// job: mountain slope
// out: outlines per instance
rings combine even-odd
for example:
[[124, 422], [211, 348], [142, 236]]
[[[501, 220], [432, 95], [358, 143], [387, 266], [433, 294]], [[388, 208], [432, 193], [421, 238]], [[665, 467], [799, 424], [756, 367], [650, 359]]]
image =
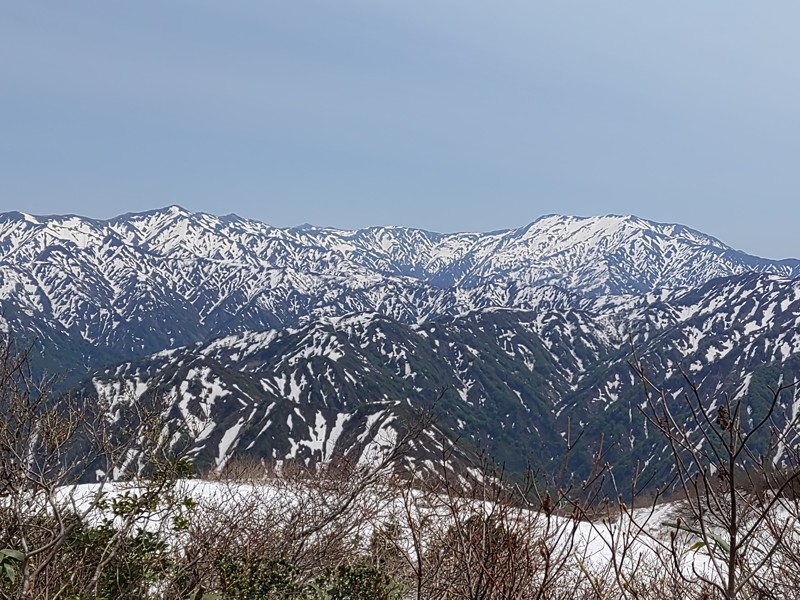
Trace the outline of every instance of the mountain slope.
[[[461, 439], [466, 449], [481, 447], [516, 471], [529, 462], [549, 470], [563, 458], [566, 437], [584, 431], [581, 447], [574, 450], [571, 465], [579, 474], [590, 468], [591, 456], [602, 438], [620, 475], [631, 472], [637, 461], [655, 473], [664, 469], [664, 441], [648, 431], [638, 407], [643, 403], [642, 388], [628, 365], [633, 345], [649, 373], [676, 399], [685, 389], [682, 370], [687, 373], [710, 403], [724, 394], [747, 397], [748, 417], [755, 420], [765, 409], [765, 385], [793, 378], [800, 368], [800, 280], [767, 275], [748, 274], [711, 282], [698, 289], [659, 295], [628, 296], [613, 303], [599, 298], [579, 308], [542, 308], [532, 311], [492, 308], [445, 320], [411, 325], [374, 313], [324, 319], [295, 329], [234, 335], [159, 354], [143, 360], [108, 369], [93, 377], [88, 392], [122, 400], [124, 392], [159, 394], [167, 403], [167, 414], [177, 422], [195, 423], [199, 437], [192, 450], [202, 466], [218, 466], [240, 453], [281, 461], [299, 459], [309, 464], [334, 457], [360, 455], [375, 436], [391, 439], [402, 433], [410, 416], [430, 407], [442, 388], [448, 389], [435, 406], [439, 429], [428, 431], [427, 444], [416, 449], [415, 457], [421, 464], [436, 459], [440, 449], [433, 441], [448, 433]], [[780, 417], [774, 424], [796, 439], [799, 432], [786, 421], [800, 405], [800, 394], [796, 389], [781, 399]]]
[[[76, 378], [100, 368], [82, 387], [82, 393], [106, 397], [115, 405], [143, 395], [164, 400], [170, 435], [183, 430], [199, 468], [219, 468], [241, 453], [275, 461], [297, 460], [307, 464], [343, 457], [362, 462], [405, 432], [419, 415], [432, 409], [438, 416], [415, 443], [411, 455], [417, 466], [430, 466], [453, 439], [460, 439], [466, 453], [481, 447], [516, 471], [529, 462], [551, 470], [579, 429], [584, 436], [570, 463], [576, 473], [585, 472], [601, 439], [621, 472], [631, 472], [637, 462], [662, 475], [664, 443], [649, 432], [640, 413], [643, 396], [628, 363], [632, 346], [663, 391], [678, 400], [687, 373], [711, 404], [724, 395], [746, 398], [749, 418], [765, 409], [765, 385], [800, 373], [800, 261], [768, 261], [736, 251], [713, 238], [685, 227], [616, 216], [583, 218], [548, 215], [523, 228], [498, 232], [442, 234], [393, 226], [350, 231], [312, 227], [278, 228], [236, 217], [195, 214], [173, 207], [101, 221], [71, 216], [34, 217], [19, 213], [0, 214], [0, 326], [15, 337], [37, 342], [40, 365]], [[796, 440], [790, 420], [800, 406], [798, 394], [787, 394], [775, 425]]]
[[[10, 307], [11, 327], [42, 340], [68, 335], [123, 360], [229, 333], [294, 326], [323, 317], [375, 311], [408, 324], [490, 307], [534, 309], [543, 302], [571, 307], [582, 297], [641, 293], [661, 288], [695, 287], [717, 277], [757, 271], [792, 277], [800, 273], [800, 262], [759, 259], [731, 249], [715, 239], [682, 226], [658, 224], [633, 217], [544, 217], [523, 228], [489, 233], [441, 234], [399, 227], [380, 227], [351, 231], [310, 227], [278, 228], [234, 216], [218, 217], [173, 207], [101, 221], [72, 216], [34, 217], [20, 213], [0, 214], [0, 302]], [[36, 319], [38, 326], [32, 331], [24, 318], [14, 321], [11, 313]], [[85, 358], [89, 366], [108, 364], [94, 360], [90, 353]]]

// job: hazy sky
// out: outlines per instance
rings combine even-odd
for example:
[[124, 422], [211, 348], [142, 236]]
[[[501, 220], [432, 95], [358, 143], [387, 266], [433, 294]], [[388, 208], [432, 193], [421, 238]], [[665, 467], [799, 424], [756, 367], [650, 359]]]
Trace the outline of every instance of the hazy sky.
[[0, 210], [21, 210], [38, 214], [67, 212], [102, 218], [172, 204], [218, 214], [235, 213], [277, 225], [309, 223], [342, 227], [395, 223], [441, 231], [488, 230], [522, 225], [544, 214], [628, 214], [691, 225], [749, 252], [771, 257], [800, 256], [800, 4], [795, 0], [764, 3], [735, 1], [580, 1], [358, 0], [62, 2], [4, 2], [0, 8]]

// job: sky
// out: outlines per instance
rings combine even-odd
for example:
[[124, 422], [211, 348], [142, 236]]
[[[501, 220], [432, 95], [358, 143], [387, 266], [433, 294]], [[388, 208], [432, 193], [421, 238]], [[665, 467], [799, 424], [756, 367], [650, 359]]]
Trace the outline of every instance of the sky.
[[345, 228], [395, 224], [445, 232], [518, 227], [551, 213], [579, 215], [632, 214], [657, 221], [682, 223], [711, 234], [737, 248], [769, 258], [800, 257], [800, 35], [800, 3], [790, 0], [760, 3], [725, 0], [626, 1], [316, 0], [52, 1], [0, 4], [0, 211], [18, 210], [35, 214], [73, 213], [98, 218], [178, 204], [189, 210], [243, 216], [283, 227], [307, 223]]

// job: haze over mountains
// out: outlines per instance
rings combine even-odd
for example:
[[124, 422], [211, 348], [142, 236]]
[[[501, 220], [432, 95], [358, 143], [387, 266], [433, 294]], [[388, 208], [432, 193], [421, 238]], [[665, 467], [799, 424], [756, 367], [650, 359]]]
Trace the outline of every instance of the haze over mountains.
[[[655, 378], [672, 393], [681, 388], [681, 367], [710, 395], [746, 394], [754, 415], [763, 404], [763, 384], [797, 373], [800, 341], [800, 260], [765, 260], [730, 248], [716, 239], [683, 226], [660, 224], [629, 216], [580, 218], [549, 215], [518, 229], [484, 233], [442, 234], [396, 226], [349, 231], [312, 227], [278, 228], [233, 216], [219, 217], [170, 208], [101, 221], [72, 216], [35, 217], [19, 213], [0, 214], [0, 298], [4, 327], [19, 337], [38, 340], [45, 364], [88, 376], [82, 391], [124, 401], [127, 394], [157, 393], [168, 400], [168, 418], [190, 422], [199, 434], [193, 449], [199, 465], [218, 468], [238, 452], [273, 460], [299, 459], [310, 463], [343, 454], [362, 458], [403, 431], [405, 419], [449, 388], [436, 407], [438, 418], [413, 452], [420, 465], [441, 453], [442, 438], [459, 438], [520, 469], [528, 459], [545, 466], [562, 454], [567, 423], [583, 428], [590, 443], [604, 434], [616, 444], [616, 460], [627, 469], [638, 460], [656, 470], [663, 442], [650, 437], [637, 410], [642, 394], [627, 364], [632, 342]], [[788, 414], [800, 404], [796, 393], [781, 399]], [[578, 467], [589, 457], [576, 457]]]

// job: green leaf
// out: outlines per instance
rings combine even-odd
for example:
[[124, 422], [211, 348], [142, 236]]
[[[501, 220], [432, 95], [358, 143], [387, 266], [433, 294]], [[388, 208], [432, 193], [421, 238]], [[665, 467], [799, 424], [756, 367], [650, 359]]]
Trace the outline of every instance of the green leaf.
[[708, 535], [719, 547], [723, 549], [725, 553], [730, 553], [730, 547], [728, 543], [717, 535], [709, 532]]
[[706, 543], [702, 541], [698, 541], [690, 547], [689, 546], [688, 551], [696, 551], [706, 546]]
[[2, 549], [0, 552], [0, 561], [5, 561], [7, 557], [14, 561], [20, 562], [24, 559], [24, 555], [21, 551], [10, 549]]
[[16, 571], [14, 567], [9, 563], [7, 562], [3, 564], [5, 573], [5, 577], [12, 585], [15, 584], [16, 578]]

